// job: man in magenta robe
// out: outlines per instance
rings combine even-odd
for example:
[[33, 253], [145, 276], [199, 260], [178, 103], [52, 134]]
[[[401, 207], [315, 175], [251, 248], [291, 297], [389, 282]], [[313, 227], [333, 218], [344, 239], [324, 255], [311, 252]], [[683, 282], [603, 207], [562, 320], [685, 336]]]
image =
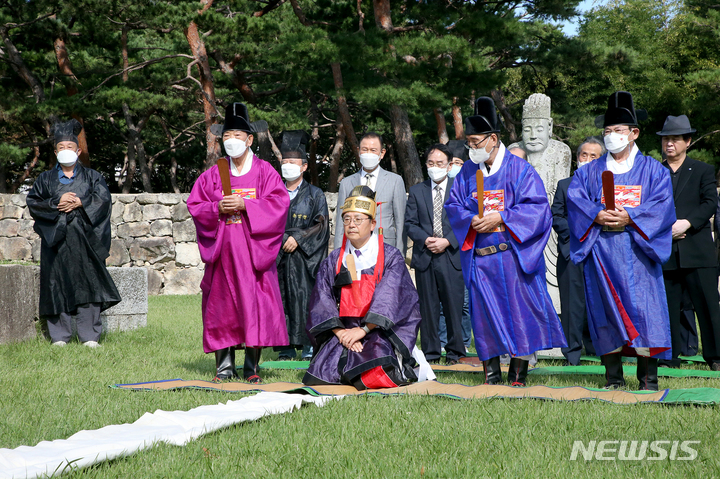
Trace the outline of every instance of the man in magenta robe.
[[245, 104], [235, 103], [228, 106], [222, 133], [224, 146], [228, 156], [232, 194], [223, 197], [221, 174], [217, 165], [202, 173], [194, 185], [187, 204], [196, 226], [200, 254], [206, 266], [202, 283], [203, 346], [206, 353], [216, 352], [216, 381], [238, 377], [235, 365], [235, 348], [245, 344], [244, 378], [252, 383], [259, 383], [258, 368], [262, 347], [288, 345], [288, 336], [279, 287], [276, 260], [282, 241], [289, 205], [289, 198], [281, 177], [270, 164], [254, 155], [249, 147], [253, 140], [252, 129]]

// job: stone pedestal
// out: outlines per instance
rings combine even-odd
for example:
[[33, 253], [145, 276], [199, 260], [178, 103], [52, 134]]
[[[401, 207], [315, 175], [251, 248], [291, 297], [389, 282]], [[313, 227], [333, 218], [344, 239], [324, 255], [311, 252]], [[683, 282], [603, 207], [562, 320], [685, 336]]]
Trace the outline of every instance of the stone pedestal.
[[148, 301], [148, 273], [146, 268], [114, 267], [107, 267], [123, 301], [101, 313], [101, 318], [104, 331], [125, 331], [137, 329], [147, 325]]
[[29, 339], [36, 337], [35, 320], [38, 316], [39, 294], [39, 267], [18, 264], [14, 265], [0, 265], [0, 344]]

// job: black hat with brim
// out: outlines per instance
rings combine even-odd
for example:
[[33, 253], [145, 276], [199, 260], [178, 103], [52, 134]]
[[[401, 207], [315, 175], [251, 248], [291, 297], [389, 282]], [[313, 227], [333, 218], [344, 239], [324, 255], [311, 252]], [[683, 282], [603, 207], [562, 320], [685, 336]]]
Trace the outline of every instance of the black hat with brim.
[[306, 144], [310, 141], [310, 136], [303, 130], [291, 130], [281, 132], [282, 137], [280, 147], [280, 151], [283, 158], [299, 158], [306, 162]]
[[619, 91], [610, 95], [608, 99], [608, 106], [605, 113], [596, 117], [595, 122], [595, 126], [599, 128], [604, 128], [614, 125], [619, 125], [638, 126], [639, 121], [643, 121], [647, 119], [647, 111], [643, 109], [635, 109], [632, 96], [629, 92]]
[[72, 119], [66, 122], [60, 122], [53, 125], [53, 131], [54, 143], [56, 146], [59, 142], [66, 141], [71, 141], [78, 144], [78, 136], [82, 130], [82, 125], [76, 119]]
[[688, 118], [686, 115], [675, 116], [670, 115], [666, 119], [664, 124], [662, 130], [655, 133], [659, 136], [684, 135], [694, 133], [698, 130], [692, 128]]
[[453, 158], [459, 158], [464, 161], [466, 161], [469, 159], [468, 150], [465, 146], [465, 141], [461, 140], [451, 140], [447, 143], [447, 147], [452, 151]]
[[475, 103], [474, 115], [465, 119], [465, 135], [474, 135], [500, 132], [500, 126], [494, 102], [491, 97], [479, 97]]
[[222, 131], [222, 133], [228, 131], [237, 130], [246, 132], [249, 134], [254, 132], [250, 122], [247, 108], [245, 104], [239, 102], [235, 102], [227, 106], [225, 112], [225, 119]]

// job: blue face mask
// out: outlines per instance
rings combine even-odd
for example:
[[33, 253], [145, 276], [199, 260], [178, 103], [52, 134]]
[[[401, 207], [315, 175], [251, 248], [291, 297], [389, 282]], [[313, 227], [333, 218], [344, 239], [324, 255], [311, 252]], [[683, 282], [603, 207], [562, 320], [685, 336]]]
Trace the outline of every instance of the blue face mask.
[[454, 164], [451, 169], [448, 173], [448, 177], [450, 178], [454, 178], [460, 171], [462, 167], [459, 165]]

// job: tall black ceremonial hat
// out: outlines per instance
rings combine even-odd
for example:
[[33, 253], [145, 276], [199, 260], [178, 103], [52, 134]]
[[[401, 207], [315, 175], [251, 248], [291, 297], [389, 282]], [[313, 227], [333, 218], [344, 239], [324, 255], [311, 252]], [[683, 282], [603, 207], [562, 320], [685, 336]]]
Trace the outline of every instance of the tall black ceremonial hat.
[[83, 127], [76, 119], [71, 119], [70, 121], [64, 122], [59, 122], [54, 124], [53, 127], [54, 144], [64, 141], [71, 141], [77, 144], [78, 142], [78, 136]]
[[661, 131], [655, 133], [660, 136], [683, 135], [694, 133], [698, 130], [691, 127], [688, 117], [685, 115], [675, 116], [670, 115], [666, 119]]
[[249, 133], [253, 133], [253, 129], [250, 122], [247, 108], [245, 104], [239, 102], [235, 102], [228, 105], [225, 110], [225, 119], [222, 132], [233, 130], [243, 131]]
[[597, 116], [595, 120], [596, 127], [603, 128], [613, 125], [620, 125], [637, 126], [639, 121], [643, 121], [647, 119], [647, 111], [643, 109], [635, 109], [632, 96], [629, 92], [619, 91], [610, 95], [608, 99], [608, 106], [605, 114]]
[[452, 152], [453, 158], [459, 158], [463, 160], [463, 161], [467, 161], [469, 158], [468, 150], [465, 146], [465, 141], [461, 140], [450, 140], [447, 144], [447, 146], [450, 150]]
[[473, 135], [491, 133], [500, 133], [500, 126], [494, 102], [491, 97], [478, 97], [475, 103], [474, 115], [465, 119], [465, 135]]
[[310, 141], [310, 136], [303, 130], [291, 130], [280, 133], [282, 137], [280, 147], [280, 151], [283, 158], [301, 158], [304, 163], [307, 159], [305, 146]]

